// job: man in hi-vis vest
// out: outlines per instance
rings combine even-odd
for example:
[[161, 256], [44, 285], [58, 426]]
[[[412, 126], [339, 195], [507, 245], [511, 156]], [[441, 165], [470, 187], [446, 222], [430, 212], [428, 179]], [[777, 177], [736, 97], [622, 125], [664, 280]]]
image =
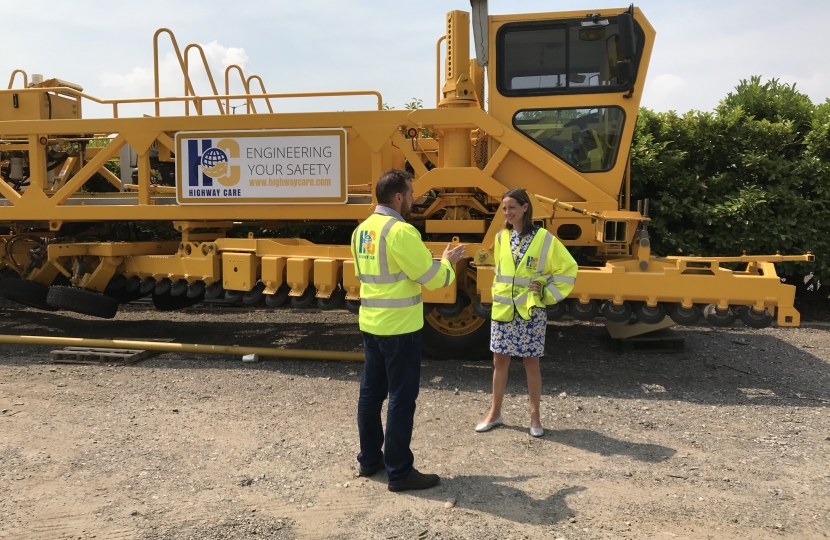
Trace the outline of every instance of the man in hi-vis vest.
[[[377, 206], [374, 214], [361, 224], [352, 235], [351, 248], [356, 274], [361, 283], [359, 323], [364, 339], [365, 360], [358, 405], [358, 423], [360, 446], [358, 457], [360, 476], [371, 476], [385, 468], [388, 475], [388, 489], [394, 492], [433, 487], [439, 483], [438, 475], [421, 473], [413, 468], [414, 457], [410, 449], [416, 401], [419, 393], [421, 350], [421, 332], [424, 322], [421, 286], [431, 290], [449, 285], [455, 277], [454, 266], [464, 254], [464, 247], [446, 248], [440, 261], [434, 261], [431, 253], [422, 242], [420, 233], [405, 221], [410, 216], [413, 202], [412, 174], [393, 168], [382, 175], [376, 185]], [[385, 436], [381, 419], [381, 408], [388, 394], [389, 399]]]

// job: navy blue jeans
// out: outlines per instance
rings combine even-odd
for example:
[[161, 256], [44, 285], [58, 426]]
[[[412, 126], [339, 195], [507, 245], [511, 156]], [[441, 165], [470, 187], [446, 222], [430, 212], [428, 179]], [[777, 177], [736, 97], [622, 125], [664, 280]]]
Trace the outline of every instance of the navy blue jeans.
[[[357, 458], [361, 466], [368, 467], [375, 465], [383, 458], [390, 483], [409, 477], [413, 470], [414, 457], [410, 449], [416, 403], [419, 392], [421, 359], [421, 331], [412, 333], [392, 336], [378, 336], [364, 332], [365, 365], [361, 382], [357, 416], [360, 442], [360, 452]], [[389, 398], [385, 437], [381, 420], [381, 408], [388, 394]], [[385, 454], [381, 451], [385, 442]]]

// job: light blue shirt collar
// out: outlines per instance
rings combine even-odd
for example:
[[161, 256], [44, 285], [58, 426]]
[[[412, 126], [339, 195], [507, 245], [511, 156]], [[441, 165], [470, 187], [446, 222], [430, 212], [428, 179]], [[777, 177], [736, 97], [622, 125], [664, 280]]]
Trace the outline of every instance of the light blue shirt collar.
[[379, 214], [386, 215], [391, 217], [401, 222], [405, 222], [401, 215], [393, 209], [389, 207], [381, 205], [377, 205], [375, 209], [374, 213]]

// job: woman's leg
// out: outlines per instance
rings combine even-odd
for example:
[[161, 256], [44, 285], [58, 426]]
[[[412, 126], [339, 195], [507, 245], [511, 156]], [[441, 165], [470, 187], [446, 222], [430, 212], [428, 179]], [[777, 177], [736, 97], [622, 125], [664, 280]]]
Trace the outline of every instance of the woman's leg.
[[542, 385], [541, 378], [540, 359], [537, 357], [524, 358], [524, 364], [526, 373], [531, 414], [531, 427], [536, 428], [541, 428], [540, 410], [541, 390]]
[[508, 374], [511, 357], [508, 355], [498, 353], [494, 353], [494, 363], [493, 388], [491, 408], [483, 423], [490, 423], [497, 419], [501, 416], [501, 410], [505, 391], [508, 378]]

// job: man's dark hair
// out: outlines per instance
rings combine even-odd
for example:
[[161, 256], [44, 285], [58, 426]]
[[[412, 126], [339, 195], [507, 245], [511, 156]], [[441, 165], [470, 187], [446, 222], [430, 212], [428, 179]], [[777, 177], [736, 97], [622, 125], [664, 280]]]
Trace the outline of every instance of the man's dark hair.
[[382, 174], [378, 180], [375, 189], [378, 202], [382, 204], [391, 204], [394, 200], [395, 194], [400, 193], [405, 194], [409, 188], [407, 181], [413, 180], [413, 175], [406, 171], [398, 169], [390, 169]]
[[[520, 205], [528, 204], [528, 208], [523, 217], [522, 224], [522, 230], [518, 232], [523, 235], [527, 235], [532, 233], [534, 229], [533, 220], [532, 216], [533, 212], [532, 204], [525, 189], [521, 188], [515, 188], [508, 191], [503, 195], [502, 200], [509, 197], [515, 200]], [[505, 223], [505, 229], [511, 229], [514, 227], [509, 223]]]

